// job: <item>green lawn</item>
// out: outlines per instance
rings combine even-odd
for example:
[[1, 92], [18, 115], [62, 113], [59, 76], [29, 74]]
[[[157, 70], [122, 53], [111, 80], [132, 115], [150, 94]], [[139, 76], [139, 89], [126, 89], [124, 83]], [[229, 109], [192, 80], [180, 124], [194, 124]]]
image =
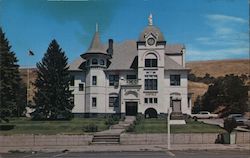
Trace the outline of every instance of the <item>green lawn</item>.
[[[218, 126], [214, 125], [210, 125], [196, 121], [190, 120], [188, 120], [186, 125], [171, 125], [171, 133], [208, 133], [225, 132], [224, 129], [223, 129]], [[143, 119], [140, 123], [135, 126], [135, 133], [167, 133], [167, 126], [166, 119]]]
[[98, 126], [98, 131], [102, 131], [103, 130], [108, 129], [108, 127], [105, 123], [106, 119], [102, 118], [75, 118], [69, 121], [32, 121], [28, 118], [12, 118], [14, 119], [10, 119], [10, 123], [8, 124], [14, 124], [15, 128], [11, 130], [5, 131], [0, 131], [0, 135], [19, 134], [82, 134], [86, 133], [82, 130], [84, 126], [85, 126], [92, 123]]

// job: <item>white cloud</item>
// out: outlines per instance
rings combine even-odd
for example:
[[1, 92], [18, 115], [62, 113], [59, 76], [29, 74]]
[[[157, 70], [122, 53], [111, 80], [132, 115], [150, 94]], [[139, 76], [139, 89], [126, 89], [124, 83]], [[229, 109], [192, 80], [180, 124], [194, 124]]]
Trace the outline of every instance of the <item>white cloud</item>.
[[248, 21], [242, 18], [238, 17], [225, 15], [219, 14], [210, 14], [205, 16], [207, 17], [207, 18], [214, 21], [223, 22], [236, 22], [243, 23], [247, 23]]
[[230, 47], [233, 47], [234, 49], [243, 48], [249, 48], [249, 38], [248, 25], [247, 20], [246, 20], [242, 18], [231, 16], [216, 14], [205, 15], [205, 21], [209, 23], [206, 24], [211, 27], [211, 32], [207, 36], [203, 36], [196, 38], [196, 41], [200, 44], [208, 46], [218, 47], [222, 49]]

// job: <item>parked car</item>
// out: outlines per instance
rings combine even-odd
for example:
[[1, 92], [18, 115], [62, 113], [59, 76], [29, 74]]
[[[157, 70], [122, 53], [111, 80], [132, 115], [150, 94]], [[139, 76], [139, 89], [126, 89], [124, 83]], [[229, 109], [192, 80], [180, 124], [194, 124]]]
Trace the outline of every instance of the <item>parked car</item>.
[[237, 125], [240, 126], [245, 124], [243, 123], [248, 121], [246, 120], [248, 119], [244, 118], [245, 117], [241, 114], [230, 114], [227, 118], [227, 119], [231, 119], [235, 120]]
[[191, 118], [196, 119], [194, 120], [201, 119], [207, 119], [214, 118], [218, 118], [218, 115], [216, 114], [211, 114], [210, 112], [206, 111], [200, 111], [199, 113], [195, 114], [191, 114]]
[[250, 129], [250, 118], [248, 119], [243, 122], [244, 126], [248, 126], [246, 127]]

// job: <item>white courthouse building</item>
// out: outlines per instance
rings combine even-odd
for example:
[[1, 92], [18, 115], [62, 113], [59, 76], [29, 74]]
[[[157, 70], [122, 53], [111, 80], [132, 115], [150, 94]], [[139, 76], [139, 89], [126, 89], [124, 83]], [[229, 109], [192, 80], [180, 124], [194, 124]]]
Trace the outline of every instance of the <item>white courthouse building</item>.
[[167, 114], [169, 107], [173, 113], [182, 114], [191, 114], [191, 100], [188, 91], [188, 74], [190, 70], [185, 67], [185, 46], [181, 44], [168, 44], [159, 28], [153, 25], [152, 18], [150, 14], [148, 26], [140, 33], [138, 40], [131, 40], [120, 43], [113, 42], [116, 40], [108, 39], [106, 45], [100, 41], [98, 30], [95, 33], [89, 48], [87, 51], [81, 54], [79, 58], [70, 64], [71, 81], [70, 86], [73, 91], [74, 99], [74, 107], [72, 111], [75, 115], [86, 117], [91, 117], [100, 115], [117, 114], [121, 116], [143, 114], [148, 117], [155, 117]]

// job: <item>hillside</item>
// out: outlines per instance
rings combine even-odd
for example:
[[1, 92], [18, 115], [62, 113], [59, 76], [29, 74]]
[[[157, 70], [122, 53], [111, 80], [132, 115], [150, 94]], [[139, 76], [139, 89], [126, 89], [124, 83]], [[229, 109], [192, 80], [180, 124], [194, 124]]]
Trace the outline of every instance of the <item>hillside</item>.
[[186, 65], [186, 67], [191, 68], [191, 73], [195, 74], [198, 77], [202, 77], [207, 73], [214, 77], [225, 76], [223, 75], [230, 74], [240, 75], [243, 74], [250, 74], [250, 61], [247, 59], [240, 59], [238, 60], [220, 60], [202, 61], [188, 62]]
[[204, 84], [205, 83], [200, 83], [196, 82], [188, 81], [188, 89], [189, 93], [192, 93], [192, 105], [196, 99], [198, 95], [202, 96], [207, 90], [208, 89], [208, 85]]

